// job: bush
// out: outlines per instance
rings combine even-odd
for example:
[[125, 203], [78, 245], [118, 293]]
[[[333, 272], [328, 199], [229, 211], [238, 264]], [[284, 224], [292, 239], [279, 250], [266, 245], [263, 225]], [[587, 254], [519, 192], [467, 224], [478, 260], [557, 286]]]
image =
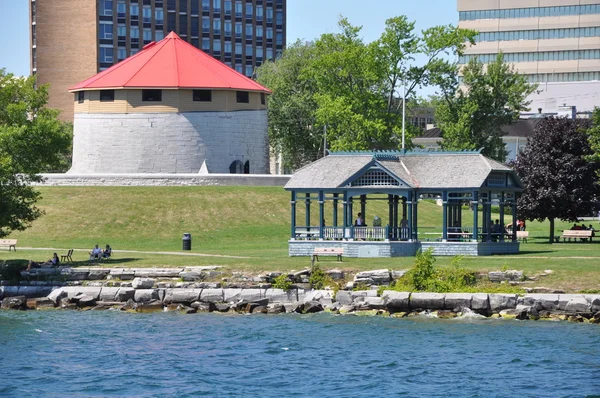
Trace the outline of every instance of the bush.
[[310, 277], [309, 282], [313, 289], [319, 290], [332, 283], [332, 279], [320, 268], [318, 264], [314, 264], [312, 268]]
[[11, 261], [0, 264], [0, 280], [19, 281], [21, 278], [21, 272], [27, 268], [27, 263], [24, 259], [23, 261]]
[[288, 279], [288, 275], [283, 273], [274, 279], [273, 288], [280, 289], [287, 291], [291, 288], [292, 284], [292, 282]]
[[424, 252], [419, 251], [416, 256], [414, 265], [401, 279], [397, 281], [393, 287], [394, 290], [403, 291], [422, 291], [443, 293], [448, 292], [464, 291], [474, 286], [477, 281], [475, 272], [461, 267], [462, 256], [453, 257], [450, 267], [446, 268], [437, 268], [434, 266], [435, 258], [432, 253], [432, 248]]

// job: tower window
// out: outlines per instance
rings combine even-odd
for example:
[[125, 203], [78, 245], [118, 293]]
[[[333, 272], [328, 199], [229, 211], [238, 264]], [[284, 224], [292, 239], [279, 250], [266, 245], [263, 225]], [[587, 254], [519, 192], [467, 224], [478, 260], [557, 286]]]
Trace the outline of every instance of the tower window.
[[147, 102], [158, 102], [162, 101], [162, 90], [158, 89], [146, 89], [142, 90], [142, 101]]
[[212, 100], [212, 94], [211, 90], [193, 90], [193, 101], [206, 102], [211, 102]]
[[236, 95], [237, 101], [237, 103], [249, 103], [249, 92], [245, 91], [237, 91]]
[[110, 102], [114, 101], [114, 90], [101, 90], [100, 93], [100, 101], [103, 102]]

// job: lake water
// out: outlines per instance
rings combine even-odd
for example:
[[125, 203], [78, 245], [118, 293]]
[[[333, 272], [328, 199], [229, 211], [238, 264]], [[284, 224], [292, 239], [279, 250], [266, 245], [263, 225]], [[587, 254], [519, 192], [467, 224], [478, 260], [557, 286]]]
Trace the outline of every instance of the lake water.
[[113, 311], [96, 312], [56, 311], [1, 311], [0, 316], [0, 356], [2, 360], [0, 397], [126, 396], [145, 397], [356, 397], [360, 396], [455, 397], [600, 397], [600, 325], [468, 318], [444, 320], [423, 317], [399, 319], [330, 315], [271, 315], [235, 316], [204, 314], [183, 315], [175, 313], [136, 314]]

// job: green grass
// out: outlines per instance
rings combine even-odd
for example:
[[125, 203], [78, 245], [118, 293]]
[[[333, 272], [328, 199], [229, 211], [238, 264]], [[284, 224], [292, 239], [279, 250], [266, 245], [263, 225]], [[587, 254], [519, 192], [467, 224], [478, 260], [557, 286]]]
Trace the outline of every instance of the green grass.
[[[106, 264], [112, 266], [134, 267], [220, 265], [230, 270], [297, 270], [310, 266], [310, 258], [289, 258], [287, 242], [290, 234], [290, 194], [281, 188], [274, 187], [44, 187], [39, 189], [43, 196], [39, 205], [46, 213], [26, 231], [14, 233], [9, 237], [19, 239], [17, 252], [0, 251], [0, 259], [47, 260], [52, 256], [52, 250], [23, 250], [24, 247], [61, 249], [58, 254], [64, 254], [68, 248], [83, 249], [73, 255], [78, 265], [87, 264], [87, 253], [95, 244], [104, 245], [108, 243], [116, 250], [181, 252], [181, 236], [186, 231], [193, 235], [193, 253], [206, 254], [210, 256], [184, 256], [173, 254], [115, 253], [115, 258]], [[463, 266], [482, 271], [499, 270], [505, 267], [522, 270], [529, 276], [551, 268], [555, 273], [534, 284], [574, 291], [582, 289], [598, 289], [600, 281], [600, 241], [591, 243], [548, 243], [549, 223], [528, 222], [527, 226], [530, 233], [529, 243], [521, 244], [521, 254], [508, 256], [468, 257], [463, 259]], [[414, 258], [360, 259], [345, 258], [342, 264], [324, 258], [320, 266], [327, 268], [339, 267], [352, 270], [361, 270], [382, 268], [399, 269], [410, 268]], [[428, 200], [419, 203], [419, 225], [422, 231], [441, 231], [441, 208]], [[387, 220], [387, 200], [367, 202], [366, 220], [369, 225], [375, 215]], [[305, 218], [303, 202], [298, 200], [298, 225], [303, 225]], [[318, 204], [312, 203], [311, 224], [318, 225]], [[463, 225], [472, 224], [472, 212], [464, 210]], [[326, 222], [332, 222], [332, 203], [326, 203]], [[556, 221], [556, 233], [568, 228], [573, 224]], [[451, 258], [438, 256], [436, 265], [447, 266]], [[222, 255], [247, 257], [243, 258], [221, 257]], [[355, 214], [360, 205], [355, 202], [354, 208]], [[599, 228], [598, 222], [593, 222], [594, 227]], [[506, 223], [512, 219], [507, 215]]]

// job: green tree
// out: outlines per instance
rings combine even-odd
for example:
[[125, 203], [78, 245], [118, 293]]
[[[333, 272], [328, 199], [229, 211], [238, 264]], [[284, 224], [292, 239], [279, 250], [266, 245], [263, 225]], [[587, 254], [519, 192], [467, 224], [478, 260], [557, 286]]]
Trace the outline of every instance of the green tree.
[[554, 242], [554, 220], [575, 221], [581, 216], [594, 213], [599, 208], [600, 190], [596, 176], [600, 169], [600, 162], [586, 160], [593, 153], [587, 139], [588, 120], [576, 119], [546, 119], [539, 122], [532, 137], [514, 163], [514, 167], [522, 182], [525, 189], [518, 201], [518, 214], [529, 220], [550, 221], [549, 242]]
[[317, 107], [314, 97], [316, 90], [316, 83], [307, 73], [314, 61], [314, 44], [310, 43], [304, 44], [298, 41], [283, 52], [282, 57], [275, 62], [267, 62], [257, 69], [257, 80], [274, 92], [269, 99], [268, 107], [269, 125], [268, 131], [271, 147], [281, 152], [286, 166], [293, 168], [297, 168], [319, 157], [323, 150], [323, 128], [317, 124], [315, 114]]
[[[339, 21], [340, 33], [321, 35], [314, 43], [296, 44], [285, 50], [281, 58], [273, 63], [267, 62], [257, 70], [258, 80], [274, 91], [269, 103], [271, 145], [280, 147], [284, 153], [295, 158], [291, 161], [295, 167], [321, 157], [324, 126], [327, 126], [327, 142], [330, 149], [345, 150], [399, 149], [402, 130], [402, 99], [405, 86], [407, 98], [414, 98], [417, 87], [445, 84], [449, 76], [456, 73], [456, 65], [446, 60], [445, 54], [461, 54], [467, 42], [472, 42], [476, 32], [449, 26], [431, 28], [419, 34], [415, 33], [413, 22], [409, 22], [405, 16], [388, 19], [380, 39], [366, 44], [360, 36], [361, 27], [352, 26], [345, 17]], [[414, 130], [407, 125], [407, 148], [411, 145], [410, 136]], [[415, 62], [416, 58], [425, 58], [421, 65]]]
[[594, 162], [600, 162], [600, 108], [595, 107], [591, 119], [592, 125], [587, 131], [588, 136], [588, 140], [592, 153], [585, 158], [588, 160]]
[[438, 107], [436, 111], [436, 120], [443, 134], [442, 148], [449, 150], [459, 150], [466, 149], [473, 150], [482, 149], [482, 154], [500, 161], [505, 161], [506, 155], [505, 145], [502, 140], [502, 126], [511, 124], [518, 120], [520, 112], [527, 110], [529, 104], [526, 100], [527, 96], [535, 91], [538, 86], [529, 84], [524, 76], [520, 74], [510, 65], [504, 62], [503, 54], [499, 54], [495, 61], [485, 66], [474, 57], [462, 70], [463, 78], [463, 88], [456, 84], [449, 84], [443, 94], [444, 100]]
[[6, 236], [13, 230], [24, 230], [30, 223], [41, 215], [41, 211], [34, 206], [40, 195], [30, 186], [31, 182], [41, 182], [40, 172], [60, 169], [65, 161], [65, 154], [69, 151], [72, 139], [71, 126], [57, 120], [58, 111], [46, 108], [48, 94], [46, 86], [35, 87], [35, 77], [19, 78], [0, 69], [0, 237]]

